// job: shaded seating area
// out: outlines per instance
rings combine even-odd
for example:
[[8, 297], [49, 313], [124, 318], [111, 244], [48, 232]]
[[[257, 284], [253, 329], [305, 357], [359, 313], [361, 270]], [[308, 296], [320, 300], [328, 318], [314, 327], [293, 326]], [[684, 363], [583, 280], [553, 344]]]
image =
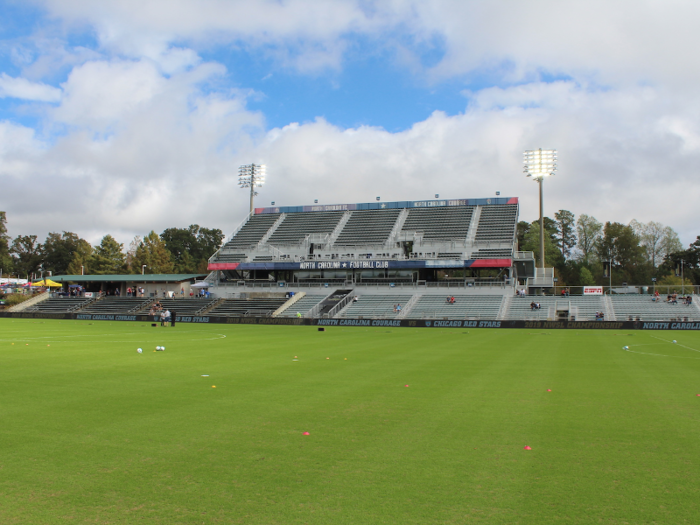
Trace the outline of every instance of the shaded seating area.
[[50, 298], [27, 308], [25, 312], [56, 313], [67, 313], [77, 311], [83, 306], [95, 300], [91, 298], [75, 297], [57, 297], [55, 298]]
[[276, 310], [288, 300], [285, 298], [253, 298], [249, 299], [226, 299], [210, 311], [207, 315], [214, 316], [253, 317], [269, 317]]
[[108, 296], [89, 304], [80, 310], [80, 313], [99, 314], [123, 314], [136, 312], [153, 302], [153, 299], [147, 299], [136, 297], [122, 297]]
[[[215, 304], [218, 300], [214, 299], [209, 300], [205, 299], [190, 298], [180, 299], [173, 299], [165, 298], [156, 300], [160, 303], [164, 310], [175, 311], [176, 315], [181, 316], [183, 315], [188, 316], [196, 315], [199, 311], [207, 308]], [[149, 305], [152, 303], [150, 302], [138, 312], [141, 314], [147, 314], [149, 310]]]
[[518, 211], [517, 204], [505, 204], [497, 205], [483, 206], [479, 220], [478, 227], [475, 238], [476, 242], [512, 242], [515, 234]]
[[468, 232], [474, 210], [473, 206], [456, 206], [452, 207], [411, 208], [402, 228], [402, 232], [422, 232], [424, 241], [439, 240], [452, 240], [465, 241]]
[[307, 234], [331, 234], [336, 227], [344, 214], [344, 211], [332, 211], [330, 212], [318, 212], [292, 213], [286, 214], [284, 219], [267, 241], [268, 244], [275, 245], [281, 245], [298, 244], [303, 241]]
[[400, 209], [387, 209], [385, 210], [358, 210], [351, 212], [351, 216], [338, 236], [334, 244], [336, 246], [353, 246], [362, 245], [383, 244], [388, 238], [401, 211]]

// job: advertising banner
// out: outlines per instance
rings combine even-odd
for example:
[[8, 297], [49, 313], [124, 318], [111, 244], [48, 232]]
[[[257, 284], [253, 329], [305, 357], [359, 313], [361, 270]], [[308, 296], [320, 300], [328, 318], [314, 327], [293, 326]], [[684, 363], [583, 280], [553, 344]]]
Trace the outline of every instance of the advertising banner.
[[601, 286], [584, 286], [583, 291], [584, 295], [603, 295], [603, 287]]

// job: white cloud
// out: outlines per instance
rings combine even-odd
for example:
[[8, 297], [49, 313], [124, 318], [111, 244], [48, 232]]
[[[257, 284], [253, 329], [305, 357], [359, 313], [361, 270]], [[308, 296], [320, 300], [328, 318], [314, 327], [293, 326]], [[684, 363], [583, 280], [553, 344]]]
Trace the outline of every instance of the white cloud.
[[58, 102], [61, 98], [61, 90], [52, 86], [45, 84], [32, 82], [24, 78], [18, 77], [12, 77], [4, 73], [0, 73], [0, 98], [14, 98], [33, 101], [48, 102]]

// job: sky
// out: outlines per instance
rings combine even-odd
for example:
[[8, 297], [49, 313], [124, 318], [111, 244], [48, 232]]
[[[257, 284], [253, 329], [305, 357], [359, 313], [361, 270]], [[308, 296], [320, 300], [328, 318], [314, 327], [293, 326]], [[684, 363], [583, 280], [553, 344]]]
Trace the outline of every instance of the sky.
[[700, 49], [700, 3], [688, 0], [587, 0], [583, 1], [437, 0], [0, 0], [0, 210], [6, 211], [10, 236], [72, 231], [96, 245], [107, 232], [126, 245], [137, 235], [196, 224], [231, 234], [248, 214], [249, 194], [237, 185], [237, 169], [242, 164], [265, 163], [268, 177], [255, 206], [351, 203], [440, 198], [483, 198], [496, 195], [520, 197], [520, 220], [534, 221], [539, 215], [537, 184], [523, 174], [523, 151], [538, 148], [558, 150], [558, 172], [544, 182], [544, 213], [551, 217], [560, 209], [621, 223], [658, 221], [675, 229], [686, 246], [700, 234], [696, 201], [700, 195], [700, 66], [693, 50]]

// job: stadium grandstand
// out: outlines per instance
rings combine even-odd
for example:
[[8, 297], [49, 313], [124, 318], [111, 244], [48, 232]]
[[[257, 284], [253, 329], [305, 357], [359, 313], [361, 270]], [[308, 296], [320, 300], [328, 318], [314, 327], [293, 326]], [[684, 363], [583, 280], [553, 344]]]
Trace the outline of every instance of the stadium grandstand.
[[[12, 310], [48, 314], [74, 313], [98, 315], [147, 314], [156, 303], [180, 316], [369, 319], [412, 319], [524, 321], [700, 321], [699, 302], [654, 301], [641, 293], [604, 295], [602, 286], [580, 295], [550, 295], [554, 287], [553, 268], [536, 268], [533, 253], [517, 251], [518, 198], [489, 198], [256, 208], [237, 228], [217, 252], [210, 257], [206, 279], [194, 284], [199, 275], [165, 275], [55, 276], [61, 282], [79, 282], [98, 291], [91, 298], [50, 297], [48, 293], [25, 306], [19, 305]], [[124, 294], [128, 286], [143, 288], [139, 298], [104, 294], [116, 286]]]

